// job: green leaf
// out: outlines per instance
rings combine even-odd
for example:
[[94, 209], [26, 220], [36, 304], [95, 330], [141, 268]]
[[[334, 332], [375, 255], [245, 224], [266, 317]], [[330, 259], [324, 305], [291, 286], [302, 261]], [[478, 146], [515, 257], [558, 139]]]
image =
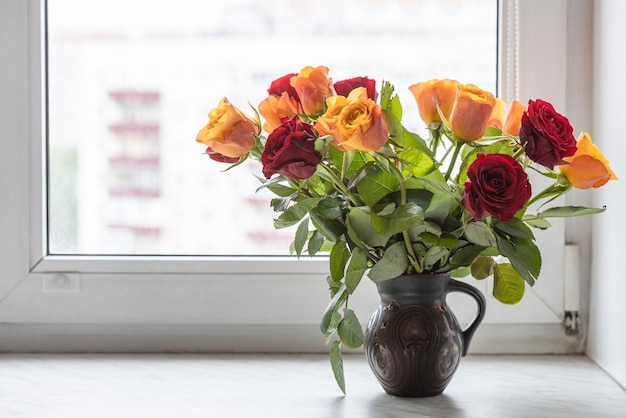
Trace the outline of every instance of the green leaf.
[[471, 265], [471, 274], [474, 278], [478, 280], [482, 280], [493, 274], [493, 269], [496, 264], [491, 257], [478, 256]]
[[374, 247], [380, 247], [386, 245], [390, 237], [390, 235], [378, 233], [372, 224], [371, 215], [368, 210], [370, 209], [358, 207], [356, 208], [352, 208], [347, 214], [346, 219], [348, 230], [348, 234], [353, 241], [357, 242], [361, 241], [367, 245]]
[[344, 371], [340, 345], [339, 341], [333, 341], [329, 354], [331, 366], [335, 379], [339, 387], [344, 395], [346, 394]]
[[423, 267], [425, 271], [431, 271], [438, 262], [440, 266], [445, 265], [447, 260], [449, 256], [450, 250], [446, 248], [437, 246], [431, 246], [425, 253], [422, 262]]
[[537, 218], [533, 215], [532, 216], [526, 215], [523, 219], [529, 226], [537, 228], [543, 230], [548, 229], [551, 225], [551, 223], [545, 219], [541, 219]]
[[475, 259], [485, 248], [485, 247], [477, 245], [468, 245], [461, 248], [453, 254], [450, 260], [452, 268], [470, 266]]
[[538, 278], [541, 268], [541, 255], [539, 250], [533, 241], [515, 237], [505, 238], [497, 234], [498, 249], [501, 254], [509, 259], [513, 267], [523, 278], [532, 287]]
[[308, 244], [307, 251], [310, 256], [314, 256], [321, 249], [324, 242], [324, 237], [322, 234], [317, 231], [314, 231], [309, 239]]
[[338, 291], [340, 290], [343, 283], [334, 280], [330, 274], [326, 278], [327, 283], [329, 287], [331, 298], [335, 296]]
[[375, 283], [394, 278], [405, 273], [408, 266], [408, 257], [406, 247], [404, 241], [400, 241], [393, 244], [386, 249], [382, 258], [373, 266], [367, 276]]
[[339, 324], [337, 328], [338, 333], [341, 340], [345, 345], [351, 348], [358, 348], [364, 344], [364, 334], [360, 323], [356, 315], [351, 309], [345, 308], [344, 311], [344, 318]]
[[370, 207], [372, 207], [384, 197], [398, 189], [400, 184], [394, 175], [377, 166], [373, 166], [368, 172], [366, 177], [365, 177], [357, 184], [357, 189], [365, 203]]
[[402, 132], [403, 136], [404, 148], [410, 148], [420, 150], [428, 155], [433, 156], [426, 142], [417, 134], [409, 131], [403, 128]]
[[563, 207], [554, 207], [541, 212], [537, 214], [538, 218], [566, 217], [582, 216], [596, 214], [604, 212], [606, 209], [606, 207], [600, 208], [592, 208], [576, 206], [567, 206]]
[[367, 254], [363, 250], [358, 247], [353, 249], [352, 254], [348, 263], [345, 274], [346, 278], [345, 282], [348, 293], [352, 294], [359, 284], [364, 273], [368, 269], [367, 260]]
[[456, 248], [458, 244], [458, 239], [455, 237], [447, 235], [439, 236], [430, 232], [422, 232], [419, 236], [422, 241], [426, 243], [450, 249]]
[[289, 197], [278, 198], [274, 198], [270, 200], [270, 205], [274, 212], [282, 212], [286, 210], [289, 206], [289, 205], [292, 201], [293, 197], [289, 195]]
[[406, 150], [398, 153], [398, 157], [402, 160], [404, 166], [403, 175], [412, 175], [418, 177], [422, 177], [430, 173], [436, 168], [433, 161], [428, 154], [418, 150]]
[[406, 185], [407, 189], [425, 189], [433, 193], [433, 198], [429, 207], [426, 211], [426, 218], [438, 221], [445, 219], [450, 212], [456, 207], [461, 205], [461, 195], [459, 191], [450, 187], [445, 180], [442, 173], [438, 170], [435, 170], [429, 174], [421, 178], [413, 177], [409, 178]]
[[390, 82], [384, 81], [382, 84], [380, 96], [380, 104], [383, 109], [390, 112], [397, 120], [402, 120], [402, 108], [401, 103], [397, 95], [394, 94], [395, 90], [394, 86]]
[[[412, 203], [424, 209], [429, 208], [433, 199], [433, 194], [431, 191], [420, 188], [418, 189], [410, 189], [406, 190], [406, 198], [407, 202]], [[401, 204], [400, 194], [398, 193], [395, 197], [396, 202], [398, 205]]]
[[424, 220], [424, 213], [422, 208], [412, 203], [406, 203], [396, 208], [390, 215], [380, 216], [376, 214], [371, 214], [371, 223], [378, 233], [385, 236], [391, 236], [417, 225], [423, 224]]
[[496, 229], [498, 233], [501, 232], [507, 235], [524, 239], [528, 239], [530, 240], [534, 239], [534, 235], [529, 227], [521, 220], [517, 218], [513, 218], [506, 222], [502, 222], [497, 218], [492, 218], [492, 227]]
[[328, 219], [319, 215], [317, 208], [312, 208], [310, 212], [309, 212], [312, 223], [316, 230], [320, 232], [325, 238], [332, 242], [336, 242], [339, 238], [339, 237], [345, 233], [346, 229], [345, 227], [340, 221]]
[[390, 162], [390, 160], [386, 157], [377, 152], [370, 152], [370, 154], [374, 159], [377, 165], [377, 167], [379, 167], [388, 173], [391, 173]]
[[511, 264], [501, 264], [494, 267], [494, 283], [493, 296], [502, 303], [509, 304], [517, 304], [522, 298], [525, 291], [525, 285], [524, 280]]
[[271, 179], [270, 182], [267, 183], [265, 187], [269, 189], [271, 191], [278, 196], [283, 197], [289, 197], [293, 195], [297, 190], [295, 189], [279, 183], [271, 183]]
[[345, 287], [345, 284], [342, 285], [332, 298], [323, 315], [320, 327], [323, 334], [326, 334], [330, 326], [333, 313], [334, 312], [338, 311], [339, 307], [345, 302], [348, 295], [348, 293]]
[[308, 235], [308, 216], [299, 224], [295, 234], [294, 247], [296, 255], [299, 257], [301, 254]]
[[427, 232], [436, 236], [439, 237], [443, 234], [441, 227], [437, 224], [432, 222], [425, 221], [423, 224], [412, 227], [408, 232], [409, 236], [409, 240], [414, 243], [421, 240], [420, 235]]
[[342, 215], [341, 200], [335, 197], [324, 197], [318, 204], [316, 208], [319, 215], [327, 219], [332, 220], [340, 219]]
[[496, 238], [492, 231], [488, 227], [487, 225], [482, 222], [471, 222], [466, 225], [464, 232], [467, 239], [472, 243], [480, 246], [487, 247], [495, 247], [497, 244]]
[[288, 227], [296, 224], [302, 220], [309, 212], [312, 208], [316, 206], [321, 199], [319, 198], [307, 198], [303, 199], [294, 205], [286, 209], [274, 222], [274, 226], [278, 229]]
[[388, 107], [383, 106], [383, 113], [388, 129], [391, 141], [400, 147], [417, 149], [432, 156], [432, 154], [426, 142], [418, 135], [407, 130], [401, 123], [401, 116], [397, 110], [400, 104], [399, 100], [395, 101], [395, 98]]
[[359, 152], [345, 151], [340, 150], [333, 146], [329, 146], [328, 150], [331, 157], [332, 166], [339, 168], [346, 166], [344, 176], [349, 177], [359, 170], [368, 162], [364, 156], [364, 154]]
[[467, 277], [471, 275], [471, 272], [470, 267], [461, 267], [453, 270], [452, 269], [451, 276], [453, 278], [463, 278]]
[[329, 260], [331, 276], [333, 280], [338, 282], [344, 277], [345, 267], [349, 258], [350, 258], [350, 253], [347, 248], [345, 241], [337, 241], [333, 246], [331, 251]]
[[337, 330], [339, 324], [342, 320], [343, 319], [341, 314], [337, 311], [332, 313], [332, 315], [330, 324], [326, 334], [325, 335], [325, 343], [328, 344], [330, 343], [332, 338], [335, 334]]
[[499, 128], [492, 126], [487, 127], [487, 128], [483, 137], [491, 137], [502, 136], [502, 132]]
[[346, 185], [347, 190], [352, 190], [365, 178], [366, 178], [369, 172], [374, 165], [374, 162], [368, 162], [360, 168], [351, 175]]

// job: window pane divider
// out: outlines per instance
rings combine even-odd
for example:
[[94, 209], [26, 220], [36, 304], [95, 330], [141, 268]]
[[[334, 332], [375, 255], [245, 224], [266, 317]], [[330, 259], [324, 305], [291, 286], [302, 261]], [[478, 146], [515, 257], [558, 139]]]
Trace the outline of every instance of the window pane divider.
[[299, 258], [287, 256], [203, 256], [161, 255], [135, 255], [131, 256], [117, 255], [51, 255], [42, 258], [30, 271], [33, 273], [72, 272], [88, 273], [133, 274], [147, 273], [158, 274], [239, 274], [245, 275], [264, 274], [328, 274], [328, 256], [321, 256]]

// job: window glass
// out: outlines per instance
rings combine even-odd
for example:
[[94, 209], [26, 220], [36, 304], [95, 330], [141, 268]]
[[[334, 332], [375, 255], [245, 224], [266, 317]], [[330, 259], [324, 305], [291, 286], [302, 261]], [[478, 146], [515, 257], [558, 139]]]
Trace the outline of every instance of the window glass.
[[307, 66], [327, 65], [334, 81], [357, 76], [364, 76], [393, 83], [402, 101], [406, 126], [419, 131], [422, 125], [407, 86], [431, 78], [453, 78], [496, 92], [497, 1], [491, 0], [319, 0], [311, 3], [298, 0], [234, 0], [229, 2], [122, 0], [87, 2], [79, 0], [49, 0], [48, 5], [48, 60], [49, 252], [53, 254], [169, 254], [266, 255], [287, 254], [293, 230], [274, 230], [268, 193], [256, 192], [261, 169], [252, 162], [223, 173], [226, 166], [211, 161], [195, 141], [198, 130], [208, 121], [207, 114], [225, 96], [248, 115], [265, 96], [272, 80]]

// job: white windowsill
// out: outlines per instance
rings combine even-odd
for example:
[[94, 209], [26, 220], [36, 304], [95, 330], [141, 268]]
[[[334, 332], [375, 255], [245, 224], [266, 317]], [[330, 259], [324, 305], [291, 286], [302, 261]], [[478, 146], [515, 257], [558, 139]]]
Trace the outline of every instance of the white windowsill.
[[451, 383], [442, 395], [430, 398], [399, 398], [386, 395], [370, 371], [362, 354], [345, 356], [345, 367], [348, 395], [344, 398], [336, 387], [326, 355], [51, 355], [0, 355], [2, 370], [0, 377], [0, 416], [69, 417], [196, 417], [316, 417], [441, 417], [619, 417], [626, 402], [626, 392], [585, 356], [470, 356], [463, 359]]

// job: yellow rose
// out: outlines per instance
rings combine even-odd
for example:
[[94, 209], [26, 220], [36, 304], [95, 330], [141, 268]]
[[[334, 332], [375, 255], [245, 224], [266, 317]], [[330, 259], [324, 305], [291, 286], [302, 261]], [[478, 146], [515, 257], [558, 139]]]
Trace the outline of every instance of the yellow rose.
[[440, 116], [437, 110], [437, 103], [445, 118], [449, 117], [456, 95], [457, 87], [460, 83], [455, 80], [445, 79], [441, 80], [435, 79], [411, 85], [409, 89], [412, 93], [417, 103], [419, 114], [423, 121], [427, 124], [434, 122], [441, 122]]
[[301, 112], [297, 100], [292, 98], [284, 91], [280, 96], [276, 96], [270, 95], [259, 104], [258, 108], [259, 112], [265, 120], [263, 128], [267, 133], [271, 133], [276, 128], [281, 125], [281, 118], [286, 117], [290, 119], [295, 115]]
[[557, 166], [573, 187], [582, 189], [595, 188], [602, 186], [610, 180], [617, 180], [617, 177], [611, 169], [608, 161], [597, 147], [592, 142], [590, 135], [586, 132], [582, 132], [577, 139], [577, 152], [572, 156], [562, 158], [570, 164]]
[[290, 84], [296, 91], [300, 101], [303, 112], [308, 115], [316, 115], [323, 111], [326, 98], [335, 95], [331, 80], [328, 76], [329, 69], [324, 66], [313, 67], [307, 66], [301, 70], [299, 74], [290, 79]]
[[483, 136], [486, 130], [496, 103], [495, 97], [491, 93], [487, 92], [472, 84], [458, 85], [454, 104], [449, 118], [450, 128], [457, 138], [467, 141], [477, 140]]
[[377, 150], [385, 144], [388, 138], [388, 129], [383, 116], [382, 107], [367, 97], [367, 90], [362, 87], [352, 91], [347, 98], [340, 96], [335, 96], [328, 98], [327, 103], [328, 107], [327, 112], [318, 119], [315, 126], [320, 135], [333, 135], [332, 144], [338, 148], [345, 151], [351, 150], [372, 151]]
[[209, 147], [215, 152], [227, 157], [238, 158], [246, 154], [254, 147], [255, 143], [254, 135], [258, 130], [257, 122], [247, 116], [229, 102], [227, 98], [223, 98], [216, 108], [212, 109], [209, 113], [209, 121], [206, 126], [201, 129], [197, 136], [196, 141]]

